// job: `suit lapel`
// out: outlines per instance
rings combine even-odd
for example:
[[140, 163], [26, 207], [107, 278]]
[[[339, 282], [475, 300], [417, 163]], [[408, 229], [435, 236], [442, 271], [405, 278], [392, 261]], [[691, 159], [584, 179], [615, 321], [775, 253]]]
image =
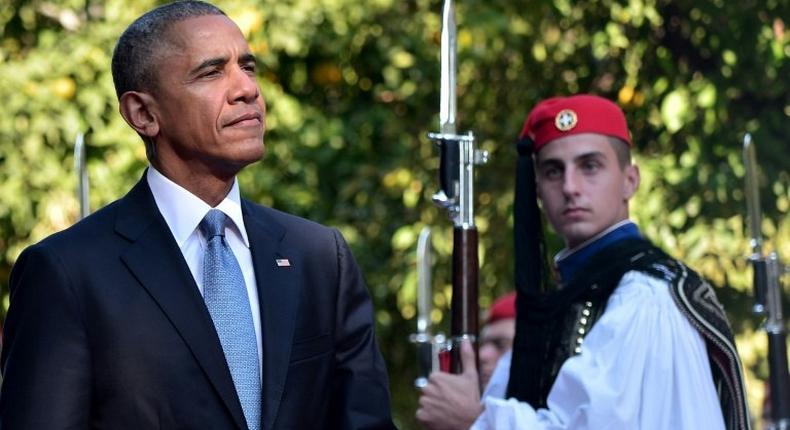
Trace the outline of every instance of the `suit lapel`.
[[[246, 429], [242, 409], [212, 321], [184, 258], [163, 218], [158, 210], [144, 176], [122, 201], [115, 230], [132, 242], [121, 258], [132, 273], [158, 304], [183, 339], [230, 412], [239, 428]], [[170, 268], [162, 270], [163, 262], [167, 262]]]
[[263, 209], [243, 200], [244, 223], [247, 230], [258, 288], [261, 316], [263, 347], [262, 357], [263, 361], [263, 429], [269, 429], [273, 426], [284, 388], [289, 362], [297, 309], [303, 281], [299, 275], [302, 266], [300, 253], [283, 245], [282, 240], [286, 230]]

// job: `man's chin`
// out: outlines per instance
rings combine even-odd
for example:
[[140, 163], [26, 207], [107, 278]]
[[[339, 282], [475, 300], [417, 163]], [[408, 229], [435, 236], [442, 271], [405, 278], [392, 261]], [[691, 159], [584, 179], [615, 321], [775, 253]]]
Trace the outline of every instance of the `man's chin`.
[[226, 179], [229, 179], [235, 176], [246, 167], [259, 161], [263, 158], [263, 151], [258, 152], [235, 153], [233, 157], [227, 157], [219, 163], [215, 163], [210, 169], [213, 175]]
[[250, 164], [260, 161], [265, 156], [265, 146], [260, 142], [255, 143], [249, 143], [244, 145], [240, 145], [239, 151], [233, 156], [232, 164], [236, 165], [240, 169]]
[[568, 248], [575, 248], [591, 238], [595, 235], [595, 228], [585, 223], [575, 223], [563, 229], [562, 235], [566, 242]]

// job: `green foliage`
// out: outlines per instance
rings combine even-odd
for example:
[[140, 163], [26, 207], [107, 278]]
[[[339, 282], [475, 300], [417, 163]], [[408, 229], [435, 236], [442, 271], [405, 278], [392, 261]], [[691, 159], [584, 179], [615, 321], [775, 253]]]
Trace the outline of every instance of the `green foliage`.
[[[683, 0], [505, 1], [457, 0], [459, 55], [459, 121], [461, 129], [474, 129], [481, 147], [492, 152], [492, 162], [478, 170], [476, 216], [480, 233], [482, 307], [495, 295], [512, 288], [512, 216], [514, 141], [526, 113], [539, 99], [558, 94], [593, 92], [620, 101], [630, 122], [644, 182], [632, 205], [633, 215], [648, 236], [716, 282], [731, 315], [750, 380], [749, 391], [753, 412], [761, 411], [766, 345], [749, 311], [751, 303], [745, 211], [740, 138], [746, 130], [754, 135], [762, 170], [763, 231], [770, 247], [790, 259], [790, 156], [785, 149], [790, 113], [790, 32], [785, 26], [790, 10], [787, 0], [727, 2], [720, 0]], [[406, 337], [414, 328], [415, 298], [414, 249], [418, 232], [425, 224], [435, 227], [435, 321], [446, 327], [446, 308], [449, 298], [451, 238], [449, 221], [429, 200], [436, 188], [437, 154], [425, 134], [438, 128], [440, 0], [284, 0], [273, 1], [229, 0], [220, 4], [240, 24], [260, 62], [260, 82], [269, 107], [266, 160], [246, 169], [240, 178], [246, 197], [340, 228], [351, 244], [367, 278], [375, 303], [379, 338], [389, 367], [396, 417], [401, 427], [412, 428], [417, 393], [411, 388], [415, 354]], [[142, 144], [118, 115], [108, 64], [116, 38], [130, 21], [155, 3], [151, 1], [93, 0], [15, 1], [0, 6], [0, 243], [0, 286], [5, 293], [11, 264], [24, 247], [75, 222], [78, 213], [72, 152], [76, 133], [86, 132], [93, 209], [117, 199], [138, 179], [146, 163]]]

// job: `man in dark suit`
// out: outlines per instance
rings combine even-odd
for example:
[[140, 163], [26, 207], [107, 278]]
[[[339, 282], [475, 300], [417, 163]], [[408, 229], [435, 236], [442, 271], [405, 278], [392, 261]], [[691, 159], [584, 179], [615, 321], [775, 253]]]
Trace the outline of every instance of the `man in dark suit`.
[[[162, 6], [142, 16], [123, 33], [113, 54], [113, 75], [123, 117], [144, 140], [151, 167], [127, 195], [66, 230], [24, 250], [13, 269], [10, 282], [11, 298], [1, 359], [4, 381], [0, 395], [0, 426], [4, 429], [254, 429], [391, 428], [386, 371], [374, 337], [371, 300], [349, 248], [336, 230], [240, 199], [236, 173], [263, 156], [265, 105], [255, 78], [255, 61], [241, 32], [218, 8], [202, 2], [190, 1]], [[206, 225], [219, 226], [213, 234]]]

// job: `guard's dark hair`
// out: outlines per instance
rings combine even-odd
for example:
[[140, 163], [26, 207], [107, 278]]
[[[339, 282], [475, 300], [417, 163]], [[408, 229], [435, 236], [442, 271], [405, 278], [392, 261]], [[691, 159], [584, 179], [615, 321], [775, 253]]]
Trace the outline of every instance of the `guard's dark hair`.
[[156, 66], [154, 62], [156, 52], [161, 46], [167, 31], [174, 24], [189, 18], [211, 15], [226, 15], [223, 11], [215, 6], [201, 1], [187, 0], [167, 4], [156, 8], [146, 13], [133, 22], [124, 32], [119, 39], [114, 50], [112, 58], [112, 73], [116, 94], [119, 99], [126, 92], [152, 90], [156, 83]]
[[619, 165], [622, 170], [627, 166], [631, 164], [631, 154], [630, 145], [621, 139], [616, 137], [611, 136], [607, 136], [607, 137], [617, 156]]

